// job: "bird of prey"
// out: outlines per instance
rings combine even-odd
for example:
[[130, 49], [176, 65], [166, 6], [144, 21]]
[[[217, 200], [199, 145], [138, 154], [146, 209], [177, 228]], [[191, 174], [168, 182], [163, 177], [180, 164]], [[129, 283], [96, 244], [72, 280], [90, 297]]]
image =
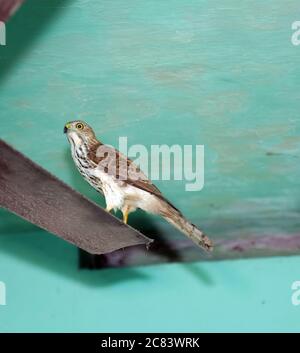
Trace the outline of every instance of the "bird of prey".
[[104, 195], [106, 203], [106, 209], [109, 213], [112, 210], [121, 210], [123, 214], [123, 221], [127, 223], [129, 213], [133, 212], [137, 209], [141, 209], [147, 212], [161, 216], [183, 233], [199, 246], [207, 251], [211, 251], [213, 247], [211, 240], [199, 229], [185, 218], [180, 211], [165, 198], [160, 191], [131, 160], [112, 147], [105, 145], [97, 139], [93, 130], [88, 124], [83, 121], [78, 120], [69, 122], [65, 124], [64, 129], [70, 144], [72, 157], [76, 166], [81, 174], [88, 183], [98, 191]]

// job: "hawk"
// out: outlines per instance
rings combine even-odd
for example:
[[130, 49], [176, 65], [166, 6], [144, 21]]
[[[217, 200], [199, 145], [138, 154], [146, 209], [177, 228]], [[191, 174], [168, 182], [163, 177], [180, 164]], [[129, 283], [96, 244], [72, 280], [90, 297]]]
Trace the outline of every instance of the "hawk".
[[185, 218], [180, 211], [165, 198], [160, 191], [131, 160], [112, 147], [105, 145], [97, 139], [93, 130], [86, 122], [77, 120], [66, 123], [64, 129], [71, 147], [71, 152], [74, 163], [85, 180], [105, 197], [107, 212], [121, 210], [123, 214], [123, 221], [127, 224], [128, 215], [137, 209], [141, 209], [150, 213], [159, 215], [191, 239], [196, 244], [207, 251], [211, 251], [213, 247], [211, 240], [199, 229]]

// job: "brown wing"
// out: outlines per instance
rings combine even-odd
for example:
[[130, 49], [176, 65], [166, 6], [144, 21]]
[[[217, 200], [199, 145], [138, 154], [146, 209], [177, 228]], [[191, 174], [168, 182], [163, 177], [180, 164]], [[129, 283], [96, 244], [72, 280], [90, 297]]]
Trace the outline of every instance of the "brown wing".
[[98, 143], [97, 145], [93, 145], [88, 154], [89, 159], [94, 162], [97, 166], [102, 167], [105, 172], [117, 179], [122, 180], [129, 184], [162, 198], [161, 192], [147, 177], [134, 162], [117, 150], [112, 147]]
[[161, 192], [147, 177], [134, 162], [113, 147], [105, 145], [99, 142], [98, 144], [93, 145], [88, 154], [88, 156], [95, 166], [101, 167], [102, 165], [102, 170], [117, 179], [122, 180], [127, 183], [133, 186], [150, 193], [156, 196], [167, 203], [177, 211], [181, 214], [181, 212], [170, 202], [163, 196]]

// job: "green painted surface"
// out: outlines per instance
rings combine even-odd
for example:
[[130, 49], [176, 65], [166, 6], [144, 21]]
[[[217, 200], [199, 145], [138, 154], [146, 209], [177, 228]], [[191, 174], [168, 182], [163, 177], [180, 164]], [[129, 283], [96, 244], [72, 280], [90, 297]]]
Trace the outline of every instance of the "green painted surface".
[[[291, 23], [300, 18], [299, 4], [295, 1], [209, 1], [192, 0], [150, 1], [29, 0], [7, 26], [7, 47], [0, 47], [0, 132], [0, 136], [57, 176], [88, 196], [103, 204], [96, 193], [87, 186], [75, 172], [62, 128], [66, 121], [79, 118], [90, 122], [104, 142], [116, 144], [119, 136], [128, 136], [129, 144], [205, 144], [205, 188], [200, 192], [185, 193], [183, 181], [157, 182], [162, 191], [197, 224], [215, 237], [259, 236], [266, 235], [292, 236], [299, 233], [299, 111], [300, 49], [291, 45]], [[299, 278], [299, 257], [186, 265], [168, 265], [90, 273], [77, 270], [77, 249], [1, 210], [0, 215], [0, 281], [6, 281], [8, 306], [0, 308], [0, 327], [1, 331], [62, 330], [138, 331], [257, 330], [300, 330], [299, 308], [291, 305], [291, 283]], [[152, 219], [157, 228], [172, 235], [172, 229], [157, 219]]]

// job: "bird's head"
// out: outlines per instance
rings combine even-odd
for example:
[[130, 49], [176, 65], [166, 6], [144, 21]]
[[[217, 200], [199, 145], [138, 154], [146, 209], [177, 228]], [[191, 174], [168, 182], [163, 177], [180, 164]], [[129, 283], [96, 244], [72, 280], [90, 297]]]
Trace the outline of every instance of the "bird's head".
[[87, 143], [95, 139], [95, 134], [93, 130], [88, 124], [83, 121], [77, 120], [78, 121], [73, 121], [66, 123], [64, 127], [64, 131], [68, 136], [68, 138], [72, 138], [74, 140], [78, 140], [78, 139]]

